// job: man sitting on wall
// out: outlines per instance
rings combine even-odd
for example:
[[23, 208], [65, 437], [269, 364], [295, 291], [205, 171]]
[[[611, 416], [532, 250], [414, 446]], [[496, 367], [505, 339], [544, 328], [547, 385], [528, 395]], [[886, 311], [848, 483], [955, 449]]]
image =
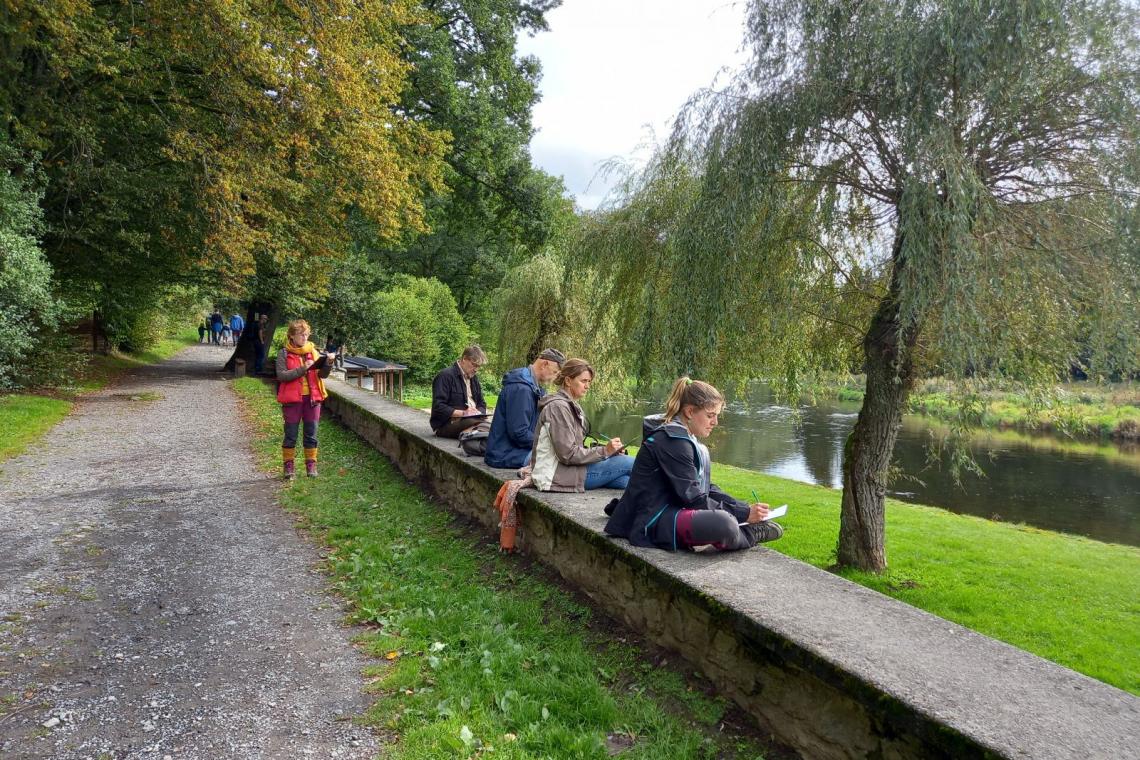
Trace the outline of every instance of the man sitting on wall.
[[486, 417], [486, 406], [477, 375], [478, 369], [487, 361], [486, 356], [478, 344], [467, 347], [456, 363], [443, 370], [434, 378], [430, 425], [437, 436], [455, 438], [463, 431], [484, 422]]
[[566, 357], [557, 349], [546, 348], [530, 366], [510, 370], [503, 377], [502, 386], [488, 437], [485, 461], [490, 467], [517, 469], [526, 463], [533, 445], [535, 427], [538, 414], [538, 401], [546, 392], [541, 386], [553, 382]]

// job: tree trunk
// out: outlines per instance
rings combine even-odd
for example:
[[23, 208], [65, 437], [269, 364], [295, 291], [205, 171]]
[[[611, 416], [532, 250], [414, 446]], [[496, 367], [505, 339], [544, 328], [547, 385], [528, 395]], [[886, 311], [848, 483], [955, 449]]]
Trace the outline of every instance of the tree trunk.
[[[253, 302], [247, 308], [245, 319], [245, 327], [231, 355], [224, 366], [223, 370], [233, 372], [236, 359], [243, 359], [246, 364], [248, 374], [252, 374], [255, 363], [256, 350], [255, 338], [258, 327], [256, 315], [268, 314], [269, 318], [266, 328], [267, 339], [271, 339], [279, 318], [278, 311], [275, 304], [264, 302]], [[273, 357], [267, 357], [267, 366]]]
[[864, 342], [866, 381], [865, 397], [856, 424], [845, 445], [843, 468], [843, 488], [837, 558], [839, 565], [878, 573], [886, 568], [885, 537], [885, 498], [889, 469], [906, 399], [913, 385], [913, 352], [920, 326], [912, 323], [904, 330], [900, 322], [898, 299], [901, 270], [905, 262], [901, 259], [902, 239], [897, 233], [893, 248], [894, 269], [889, 289], [873, 318]]

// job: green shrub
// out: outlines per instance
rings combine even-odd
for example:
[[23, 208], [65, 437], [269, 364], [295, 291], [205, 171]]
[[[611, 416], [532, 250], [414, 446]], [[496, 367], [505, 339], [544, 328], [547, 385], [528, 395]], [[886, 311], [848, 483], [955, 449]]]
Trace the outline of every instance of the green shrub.
[[51, 290], [51, 269], [39, 245], [37, 236], [41, 228], [39, 176], [0, 135], [0, 388], [20, 387], [38, 382], [26, 364], [33, 355], [42, 352], [45, 340], [54, 335], [59, 314], [59, 306]]
[[372, 312], [374, 316], [370, 335], [365, 342], [367, 356], [393, 361], [409, 366], [410, 380], [429, 381], [439, 371], [457, 358], [469, 339], [470, 331], [458, 311], [454, 299], [446, 285], [433, 278], [427, 279], [401, 276], [392, 287], [376, 294], [373, 299]]

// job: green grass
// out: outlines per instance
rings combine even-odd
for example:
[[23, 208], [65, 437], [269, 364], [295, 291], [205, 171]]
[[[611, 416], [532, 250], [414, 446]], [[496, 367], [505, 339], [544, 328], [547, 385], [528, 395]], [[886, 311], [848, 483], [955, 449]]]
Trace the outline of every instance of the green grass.
[[[351, 603], [350, 621], [369, 627], [359, 643], [378, 660], [369, 672], [377, 699], [365, 721], [399, 735], [385, 756], [411, 760], [491, 754], [504, 758], [606, 758], [606, 741], [633, 741], [626, 758], [756, 758], [762, 751], [749, 740], [718, 728], [728, 708], [723, 699], [707, 696], [701, 686], [652, 661], [590, 609], [517, 558], [498, 554], [495, 540], [474, 539], [391, 467], [389, 462], [351, 432], [324, 421], [320, 426], [322, 478], [301, 479], [281, 489], [279, 501], [329, 546], [328, 565], [335, 587]], [[252, 437], [264, 467], [279, 468], [280, 411], [266, 386], [253, 378], [235, 380], [256, 431]]]
[[73, 404], [69, 400], [37, 395], [12, 394], [0, 397], [0, 429], [6, 431], [0, 441], [0, 461], [19, 455], [68, 414]]
[[[1087, 382], [1072, 382], [1058, 385], [1048, 397], [1035, 402], [1022, 392], [997, 389], [985, 391], [980, 397], [983, 404], [975, 421], [980, 428], [1011, 428], [1032, 433], [1056, 433], [1087, 439], [1114, 439], [1126, 441], [1140, 440], [1140, 385], [1133, 383], [1099, 384]], [[932, 379], [923, 382], [908, 398], [908, 413], [947, 421], [954, 420], [959, 414], [958, 400], [953, 394], [951, 385], [946, 380]], [[838, 400], [862, 402], [863, 388], [858, 378], [851, 378], [832, 389]]]
[[[1104, 543], [1080, 537], [949, 513], [943, 510], [887, 500], [886, 539], [889, 568], [882, 576], [845, 570], [842, 575], [858, 583], [1128, 691], [1140, 694], [1140, 548]], [[841, 492], [794, 482], [734, 467], [714, 465], [713, 478], [724, 490], [745, 499], [754, 487], [769, 504], [790, 504], [788, 515], [780, 520], [787, 532], [772, 548], [821, 568], [834, 564]]]

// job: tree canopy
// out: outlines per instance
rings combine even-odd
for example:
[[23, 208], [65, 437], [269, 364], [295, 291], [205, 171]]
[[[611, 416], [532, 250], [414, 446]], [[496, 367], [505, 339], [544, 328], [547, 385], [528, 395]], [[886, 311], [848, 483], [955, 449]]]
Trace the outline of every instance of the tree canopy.
[[341, 255], [349, 238], [345, 217], [351, 211], [369, 220], [374, 235], [388, 241], [426, 228], [423, 197], [443, 190], [442, 158], [449, 137], [398, 108], [411, 65], [403, 56], [406, 29], [432, 24], [432, 16], [412, 0], [363, 5], [345, 0], [251, 4], [222, 0], [191, 4], [162, 0], [129, 3], [58, 0], [30, 3], [7, 0], [0, 16], [0, 33], [5, 41], [0, 101], [9, 134], [20, 148], [42, 152], [46, 176], [44, 245], [64, 289], [105, 309], [132, 309], [163, 286], [178, 282], [205, 282], [220, 290], [274, 299], [287, 292], [303, 300], [321, 295], [331, 262]]

